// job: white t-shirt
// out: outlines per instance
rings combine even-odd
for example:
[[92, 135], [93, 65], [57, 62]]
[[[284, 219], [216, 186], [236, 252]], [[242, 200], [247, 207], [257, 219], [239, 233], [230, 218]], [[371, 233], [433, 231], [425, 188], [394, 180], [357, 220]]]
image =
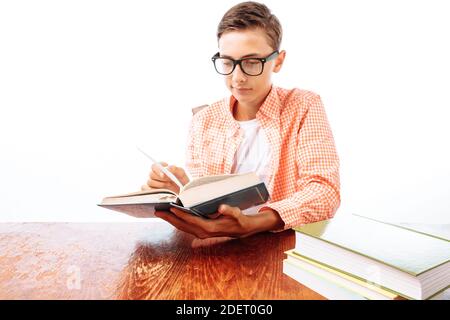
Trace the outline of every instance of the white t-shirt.
[[[235, 155], [231, 171], [233, 173], [238, 173], [255, 172], [264, 183], [268, 186], [268, 179], [270, 174], [269, 169], [271, 158], [271, 150], [269, 142], [265, 133], [260, 124], [258, 118], [246, 121], [237, 121], [243, 131], [243, 139]], [[257, 211], [262, 205], [242, 211], [246, 214], [252, 214], [257, 213]]]

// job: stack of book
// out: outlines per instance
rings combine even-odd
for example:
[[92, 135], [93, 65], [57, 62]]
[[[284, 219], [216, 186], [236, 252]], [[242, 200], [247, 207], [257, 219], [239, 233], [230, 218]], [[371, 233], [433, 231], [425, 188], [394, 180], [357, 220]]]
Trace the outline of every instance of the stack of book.
[[339, 215], [335, 218], [305, 225], [294, 229], [296, 233], [296, 243], [295, 248], [286, 252], [287, 257], [283, 262], [283, 272], [292, 278], [327, 298], [340, 300], [345, 299], [359, 300], [372, 299], [380, 300], [413, 299], [419, 300], [430, 299], [441, 299], [449, 294], [444, 291], [450, 287], [450, 243], [448, 237], [441, 234], [435, 234], [387, 223], [356, 215]]

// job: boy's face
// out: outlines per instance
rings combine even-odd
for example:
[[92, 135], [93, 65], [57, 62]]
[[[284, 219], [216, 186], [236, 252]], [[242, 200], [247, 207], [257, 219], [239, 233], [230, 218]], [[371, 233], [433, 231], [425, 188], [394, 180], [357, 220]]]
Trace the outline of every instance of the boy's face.
[[[277, 58], [266, 62], [264, 65], [264, 69], [262, 74], [258, 76], [250, 76], [242, 72], [242, 70], [238, 64], [231, 75], [224, 76], [227, 88], [231, 91], [232, 95], [241, 103], [246, 104], [256, 104], [261, 103], [268, 93], [272, 84], [271, 77], [273, 72], [278, 72], [281, 68], [282, 63], [284, 59], [285, 53], [283, 50]], [[235, 60], [248, 57], [265, 58], [275, 51], [268, 43], [264, 30], [260, 29], [249, 30], [229, 31], [224, 33], [219, 40], [219, 51], [221, 57], [227, 57]]]

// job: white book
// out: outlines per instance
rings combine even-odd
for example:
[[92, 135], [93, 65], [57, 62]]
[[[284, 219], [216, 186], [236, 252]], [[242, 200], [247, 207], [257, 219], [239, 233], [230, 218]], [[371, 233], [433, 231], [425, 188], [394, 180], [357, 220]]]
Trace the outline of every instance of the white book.
[[295, 265], [289, 260], [285, 259], [283, 262], [283, 273], [284, 273], [295, 280], [314, 291], [328, 299], [333, 300], [367, 300], [366, 298], [350, 290], [335, 283], [329, 281], [303, 268], [299, 267]]
[[326, 281], [336, 284], [364, 297], [364, 298], [372, 300], [383, 300], [404, 299], [396, 294], [380, 287], [344, 273], [303, 257], [297, 255], [291, 250], [286, 252], [287, 256], [287, 262], [298, 268], [305, 270], [317, 276]]

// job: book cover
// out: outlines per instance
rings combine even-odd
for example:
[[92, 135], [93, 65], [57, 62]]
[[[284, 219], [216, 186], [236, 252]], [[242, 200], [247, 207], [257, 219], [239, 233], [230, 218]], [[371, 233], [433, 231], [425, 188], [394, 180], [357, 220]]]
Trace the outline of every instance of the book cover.
[[296, 231], [378, 261], [414, 276], [418, 276], [424, 272], [437, 267], [450, 261], [450, 241], [434, 237], [395, 225], [385, 223], [360, 216], [354, 215], [341, 215], [331, 219], [322, 221], [301, 226], [293, 229]]

